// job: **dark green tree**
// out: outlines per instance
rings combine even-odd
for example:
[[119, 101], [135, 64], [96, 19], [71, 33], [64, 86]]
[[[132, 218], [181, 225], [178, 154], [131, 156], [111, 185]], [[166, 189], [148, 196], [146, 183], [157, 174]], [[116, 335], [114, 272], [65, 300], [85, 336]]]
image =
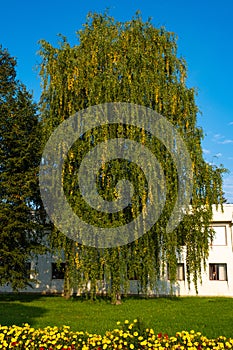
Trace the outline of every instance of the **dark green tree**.
[[187, 68], [185, 60], [177, 56], [176, 36], [162, 28], [155, 28], [150, 21], [144, 23], [138, 15], [129, 22], [120, 23], [105, 14], [90, 14], [82, 30], [78, 31], [78, 43], [72, 48], [65, 38], [61, 38], [60, 47], [54, 47], [46, 41], [41, 41], [41, 54], [42, 60], [40, 73], [42, 78], [43, 88], [41, 110], [46, 140], [57, 126], [76, 112], [91, 106], [107, 102], [128, 102], [148, 107], [165, 116], [174, 126], [185, 141], [192, 161], [193, 181], [192, 211], [186, 215], [177, 229], [168, 235], [165, 229], [176, 198], [177, 188], [177, 176], [174, 165], [165, 147], [143, 130], [118, 125], [111, 128], [96, 128], [85, 134], [71, 149], [69, 153], [63, 179], [64, 189], [73, 209], [86, 220], [92, 222], [101, 222], [101, 226], [106, 227], [117, 222], [124, 224], [138, 215], [146, 200], [146, 183], [137, 167], [120, 161], [109, 163], [101, 170], [99, 189], [105, 199], [113, 200], [115, 183], [111, 181], [113, 172], [120, 173], [119, 178], [131, 176], [137, 196], [132, 200], [131, 207], [127, 212], [119, 213], [117, 217], [103, 215], [87, 207], [78, 192], [75, 174], [86, 151], [100, 142], [109, 138], [120, 137], [130, 138], [145, 145], [158, 156], [166, 177], [167, 193], [166, 204], [160, 219], [148, 233], [132, 243], [125, 246], [100, 250], [75, 243], [57, 232], [54, 237], [55, 247], [62, 247], [68, 256], [67, 263], [70, 274], [79, 285], [84, 285], [91, 280], [91, 292], [94, 296], [98, 290], [98, 281], [104, 277], [109, 283], [109, 293], [114, 297], [123, 290], [127, 291], [129, 278], [137, 275], [143, 290], [155, 286], [158, 279], [165, 270], [165, 265], [169, 264], [171, 281], [175, 281], [178, 257], [183, 245], [186, 245], [187, 253], [186, 265], [189, 282], [193, 281], [196, 287], [202, 265], [208, 256], [209, 242], [211, 235], [210, 223], [212, 216], [212, 204], [220, 204], [224, 201], [222, 189], [222, 168], [217, 168], [205, 162], [203, 158], [201, 143], [203, 132], [197, 125], [198, 108], [195, 102], [195, 89], [186, 85]]
[[38, 177], [38, 168], [40, 160], [40, 130], [37, 112], [37, 106], [33, 101], [31, 95], [23, 84], [16, 79], [16, 60], [10, 56], [9, 52], [0, 46], [0, 285], [10, 284], [15, 290], [26, 286], [29, 282], [28, 266], [27, 263], [33, 253], [41, 250], [42, 227], [40, 223], [41, 203], [39, 194]]

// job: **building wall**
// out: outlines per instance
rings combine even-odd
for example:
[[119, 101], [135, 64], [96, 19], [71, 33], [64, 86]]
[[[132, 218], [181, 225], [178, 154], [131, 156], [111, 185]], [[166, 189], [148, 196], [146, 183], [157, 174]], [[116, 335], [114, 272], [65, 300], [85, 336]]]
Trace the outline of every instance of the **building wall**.
[[[233, 229], [233, 205], [224, 205], [224, 213], [220, 212], [222, 210], [214, 211], [213, 221], [212, 226], [216, 233], [216, 235], [212, 245], [210, 248], [209, 255], [206, 272], [203, 272], [202, 277], [203, 283], [198, 285], [198, 289], [199, 295], [208, 296], [229, 296], [233, 297]], [[211, 272], [210, 264], [219, 264], [220, 267], [219, 276], [215, 276], [216, 279], [213, 279], [213, 269]], [[194, 291], [192, 290], [188, 291], [186, 287], [182, 289], [182, 294], [189, 295], [193, 295]], [[225, 264], [226, 270], [226, 277], [222, 271], [223, 264]]]
[[[212, 226], [216, 233], [213, 243], [210, 248], [206, 271], [202, 272], [202, 283], [198, 283], [198, 295], [203, 296], [226, 296], [233, 297], [233, 204], [225, 204], [223, 214], [220, 209], [214, 211]], [[33, 283], [33, 288], [28, 287], [20, 292], [54, 293], [62, 293], [63, 289], [63, 280], [55, 277], [59, 277], [56, 270], [52, 269], [52, 263], [56, 263], [56, 255], [46, 254], [36, 257], [31, 263], [31, 269], [35, 270], [35, 274], [31, 276], [37, 278], [37, 283]], [[189, 289], [185, 273], [185, 247], [184, 247], [179, 267], [179, 280], [172, 286], [174, 294], [182, 296], [192, 296], [197, 294], [192, 284]], [[171, 285], [166, 275], [158, 284], [154, 290], [148, 292], [153, 295], [170, 295]], [[138, 281], [130, 281], [130, 293], [134, 294], [138, 294]], [[0, 292], [12, 292], [12, 289], [8, 286], [0, 286]], [[102, 284], [102, 291], [106, 290], [104, 284]]]

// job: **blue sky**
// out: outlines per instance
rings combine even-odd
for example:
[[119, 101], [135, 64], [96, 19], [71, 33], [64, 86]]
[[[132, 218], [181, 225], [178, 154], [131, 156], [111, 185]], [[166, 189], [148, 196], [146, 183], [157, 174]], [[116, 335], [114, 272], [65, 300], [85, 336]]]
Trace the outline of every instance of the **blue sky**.
[[202, 0], [191, 1], [183, 0], [146, 0], [142, 1], [102, 0], [87, 0], [83, 1], [77, 0], [42, 0], [38, 1], [18, 0], [1, 2], [0, 43], [8, 49], [11, 55], [16, 57], [18, 64], [17, 69], [18, 77], [34, 95], [35, 100], [39, 100], [40, 92], [40, 82], [36, 65], [41, 61], [37, 53], [39, 49], [38, 40], [44, 39], [55, 45], [58, 41], [57, 34], [60, 33], [66, 36], [71, 44], [76, 42], [75, 32], [80, 29], [86, 18], [87, 13], [91, 11], [102, 12], [108, 7], [110, 13], [116, 20], [123, 21], [130, 20], [137, 10], [140, 10], [144, 20], [152, 17], [152, 22], [156, 27], [165, 26], [167, 30], [175, 32], [178, 37], [178, 53], [186, 59], [188, 67], [188, 85], [198, 88], [198, 95], [196, 101], [202, 113], [198, 118], [198, 125], [204, 129], [205, 137], [203, 144], [204, 155], [206, 160], [217, 165], [223, 164], [230, 172], [224, 176], [224, 189], [227, 201], [233, 203], [233, 71], [232, 67], [233, 57], [233, 27], [232, 23], [233, 11], [233, 0], [212, 1]]

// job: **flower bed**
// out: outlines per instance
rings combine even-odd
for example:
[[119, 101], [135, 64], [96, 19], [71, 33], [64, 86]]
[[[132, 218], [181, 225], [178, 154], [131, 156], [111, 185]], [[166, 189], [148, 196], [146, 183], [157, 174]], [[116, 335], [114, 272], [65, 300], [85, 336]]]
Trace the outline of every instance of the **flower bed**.
[[118, 328], [106, 332], [105, 335], [91, 334], [87, 332], [72, 332], [68, 326], [63, 326], [62, 328], [54, 327], [47, 327], [43, 329], [35, 329], [26, 324], [22, 326], [0, 326], [0, 349], [33, 349], [46, 350], [63, 349], [72, 350], [81, 349], [85, 350], [90, 349], [100, 350], [105, 349], [145, 349], [155, 349], [162, 350], [166, 349], [177, 350], [190, 350], [229, 349], [233, 348], [233, 338], [228, 339], [225, 337], [221, 336], [216, 339], [209, 339], [198, 332], [188, 331], [177, 332], [175, 336], [170, 337], [165, 334], [155, 334], [154, 329], [144, 329], [140, 327], [137, 319], [130, 323], [126, 320], [124, 324], [117, 323]]

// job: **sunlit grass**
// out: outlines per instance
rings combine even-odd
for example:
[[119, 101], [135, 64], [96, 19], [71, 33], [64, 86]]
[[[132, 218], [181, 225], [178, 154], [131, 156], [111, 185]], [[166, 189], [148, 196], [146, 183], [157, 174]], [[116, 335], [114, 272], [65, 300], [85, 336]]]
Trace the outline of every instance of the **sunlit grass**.
[[229, 337], [233, 337], [233, 298], [206, 298], [198, 297], [176, 298], [160, 298], [150, 299], [128, 298], [123, 300], [121, 305], [112, 305], [109, 300], [99, 299], [95, 302], [74, 298], [66, 300], [59, 296], [17, 295], [0, 295], [0, 324], [5, 325], [21, 325], [26, 322], [36, 328], [50, 326], [57, 326], [68, 325], [74, 330], [94, 332], [103, 334], [107, 330], [113, 329], [116, 325], [117, 321], [131, 320], [138, 318], [147, 327], [151, 327], [157, 332], [167, 333], [168, 335], [172, 335], [181, 330], [192, 330], [199, 331], [209, 337], [215, 337], [222, 335]]

